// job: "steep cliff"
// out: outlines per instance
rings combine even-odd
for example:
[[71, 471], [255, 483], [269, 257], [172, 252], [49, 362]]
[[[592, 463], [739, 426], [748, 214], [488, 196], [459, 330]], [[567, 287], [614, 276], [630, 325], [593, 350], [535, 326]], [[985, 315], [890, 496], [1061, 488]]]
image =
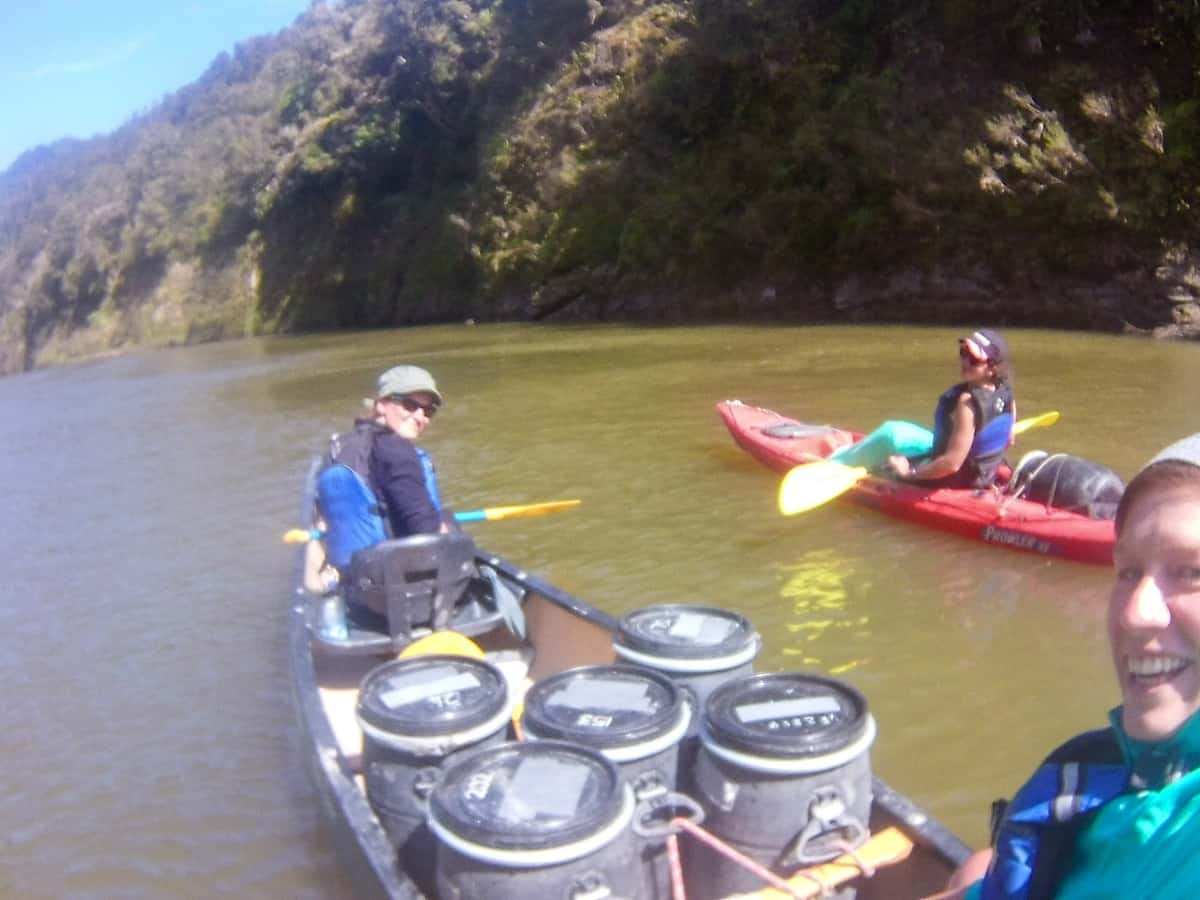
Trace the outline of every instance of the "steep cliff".
[[329, 5], [318, 0], [293, 28], [217, 59], [203, 77], [107, 138], [58, 144], [26, 154], [0, 179], [0, 371], [13, 371], [134, 345], [190, 342], [261, 333], [480, 319], [534, 319], [694, 321], [742, 317], [788, 320], [985, 321], [1192, 336], [1200, 332], [1200, 120], [1197, 116], [1200, 13], [1184, 0], [941, 0], [737, 0], [359, 0]]

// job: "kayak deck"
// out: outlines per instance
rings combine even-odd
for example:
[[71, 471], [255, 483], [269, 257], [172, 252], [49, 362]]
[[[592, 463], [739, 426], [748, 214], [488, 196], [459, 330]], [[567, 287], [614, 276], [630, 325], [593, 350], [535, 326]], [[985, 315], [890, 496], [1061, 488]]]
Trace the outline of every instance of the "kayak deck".
[[[928, 487], [869, 475], [845, 493], [845, 499], [901, 519], [1001, 547], [1093, 564], [1110, 565], [1115, 537], [1112, 521], [1096, 519], [1006, 494], [999, 490], [977, 490]], [[737, 444], [763, 464], [781, 473], [796, 466], [824, 459], [837, 449], [861, 439], [861, 433], [829, 426], [808, 424], [769, 409], [748, 405], [736, 399], [717, 403], [717, 411]]]

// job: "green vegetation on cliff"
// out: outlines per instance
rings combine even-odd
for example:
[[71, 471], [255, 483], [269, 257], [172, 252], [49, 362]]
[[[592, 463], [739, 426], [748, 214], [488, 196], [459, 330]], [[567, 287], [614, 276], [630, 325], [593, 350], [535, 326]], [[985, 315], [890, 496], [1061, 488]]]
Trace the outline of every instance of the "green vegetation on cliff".
[[203, 77], [109, 137], [61, 143], [26, 154], [0, 180], [0, 371], [12, 371], [134, 344], [179, 343], [258, 333], [477, 319], [569, 318], [674, 321], [723, 318], [967, 320], [1191, 334], [1200, 328], [1200, 10], [1191, 0], [816, 0], [605, 0], [318, 0], [293, 28], [219, 57]]

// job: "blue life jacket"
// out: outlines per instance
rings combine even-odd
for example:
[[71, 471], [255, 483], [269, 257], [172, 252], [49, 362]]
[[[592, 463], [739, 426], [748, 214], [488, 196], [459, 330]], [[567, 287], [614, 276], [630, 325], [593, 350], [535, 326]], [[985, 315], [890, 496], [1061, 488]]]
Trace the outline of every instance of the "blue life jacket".
[[1125, 761], [1115, 732], [1109, 728], [1080, 734], [1054, 751], [1008, 804], [994, 830], [994, 854], [982, 886], [981, 900], [1048, 900], [1053, 897], [1069, 863], [1077, 836], [1098, 809], [1128, 789], [1132, 772]]
[[934, 445], [930, 455], [937, 456], [945, 451], [953, 429], [952, 414], [962, 393], [970, 393], [974, 405], [976, 417], [976, 432], [966, 460], [954, 481], [954, 486], [981, 488], [990, 487], [1009, 443], [1014, 423], [1013, 409], [1014, 403], [1011, 386], [1002, 381], [993, 391], [978, 387], [972, 388], [963, 383], [956, 384], [939, 397], [934, 417]]
[[[316, 502], [326, 527], [324, 540], [328, 562], [340, 570], [345, 567], [356, 552], [388, 539], [391, 535], [386, 509], [372, 485], [369, 470], [370, 457], [378, 427], [372, 424], [362, 423], [351, 432], [332, 436], [325, 465], [316, 478]], [[435, 508], [440, 512], [441, 506], [436, 474], [431, 457], [424, 449], [414, 448], [421, 462], [426, 489]]]
[[417, 447], [415, 451], [421, 463], [427, 492], [435, 509], [440, 513], [442, 509], [437, 477], [432, 458], [425, 450]]

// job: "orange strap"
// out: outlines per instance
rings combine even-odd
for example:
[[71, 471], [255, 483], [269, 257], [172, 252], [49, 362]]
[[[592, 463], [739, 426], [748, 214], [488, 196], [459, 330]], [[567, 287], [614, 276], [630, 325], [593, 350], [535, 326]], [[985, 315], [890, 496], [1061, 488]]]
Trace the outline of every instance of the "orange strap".
[[[792, 892], [791, 897], [808, 898], [819, 897], [821, 893], [863, 874], [871, 874], [875, 869], [900, 862], [908, 858], [913, 848], [913, 842], [896, 827], [889, 827], [869, 837], [868, 841], [851, 853], [844, 854], [831, 861], [796, 872], [787, 880]], [[724, 900], [790, 900], [789, 894], [771, 886], [760, 890], [731, 897]]]

